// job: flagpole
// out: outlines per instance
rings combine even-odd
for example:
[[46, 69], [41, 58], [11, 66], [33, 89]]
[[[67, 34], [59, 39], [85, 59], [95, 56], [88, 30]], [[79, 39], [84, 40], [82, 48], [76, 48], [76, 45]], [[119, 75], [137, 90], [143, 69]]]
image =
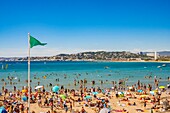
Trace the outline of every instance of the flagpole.
[[28, 32], [28, 113], [30, 113], [30, 34]]

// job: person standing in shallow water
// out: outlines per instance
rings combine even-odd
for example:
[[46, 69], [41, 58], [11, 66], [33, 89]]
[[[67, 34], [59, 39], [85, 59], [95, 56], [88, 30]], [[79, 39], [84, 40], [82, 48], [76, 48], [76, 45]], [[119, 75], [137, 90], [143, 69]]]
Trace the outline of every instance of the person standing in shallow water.
[[92, 84], [93, 85], [95, 85], [95, 81], [93, 79]]
[[3, 85], [2, 87], [2, 92], [4, 92], [4, 88], [5, 89]]
[[103, 84], [103, 80], [101, 80], [101, 86]]
[[74, 85], [76, 86], [76, 78], [74, 81]]
[[140, 80], [138, 80], [137, 85], [138, 85], [138, 89], [140, 89]]
[[14, 92], [16, 92], [16, 86], [14, 86]]

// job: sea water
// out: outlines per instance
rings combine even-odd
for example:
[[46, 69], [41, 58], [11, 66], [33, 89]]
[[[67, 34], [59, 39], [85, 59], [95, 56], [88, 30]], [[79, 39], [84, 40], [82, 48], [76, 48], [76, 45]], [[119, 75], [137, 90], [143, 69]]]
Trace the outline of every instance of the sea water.
[[[152, 62], [81, 62], [75, 61], [77, 62], [70, 61], [64, 62], [66, 61], [48, 61], [44, 62], [40, 61], [36, 62], [37, 61], [33, 61], [32, 63], [31, 61], [31, 81], [32, 79], [31, 86], [33, 88], [38, 85], [38, 82], [40, 82], [40, 85], [44, 85], [47, 89], [50, 89], [49, 84], [62, 86], [60, 85], [63, 85], [67, 88], [79, 88], [79, 85], [75, 86], [74, 85], [74, 80], [77, 80], [75, 81], [86, 79], [87, 81], [86, 87], [90, 87], [92, 86], [91, 81], [94, 80], [96, 84], [92, 87], [96, 87], [98, 86], [104, 88], [108, 88], [113, 86], [112, 82], [110, 81], [117, 81], [120, 79], [125, 79], [126, 81], [126, 85], [130, 85], [134, 84], [139, 80], [144, 83], [149, 84], [147, 83], [153, 84], [154, 82], [154, 77], [160, 78], [160, 82], [159, 85], [164, 85], [168, 84], [168, 80], [167, 79], [169, 75], [170, 77], [170, 63]], [[4, 70], [5, 69], [0, 69], [0, 80], [5, 78], [5, 81], [0, 81], [0, 91], [2, 90], [1, 86], [4, 86], [4, 82], [8, 84], [4, 87], [11, 90], [13, 90], [13, 86], [14, 86], [18, 87], [16, 88], [21, 90], [22, 86], [27, 86], [27, 82], [26, 81], [28, 78], [28, 66], [27, 62], [0, 62], [0, 65], [4, 65], [8, 64], [8, 68]], [[15, 78], [11, 81], [15, 84], [9, 84], [9, 80], [7, 80], [8, 76]], [[146, 79], [145, 76], [152, 76], [152, 78], [150, 79]], [[100, 80], [103, 80], [104, 84], [101, 84]], [[18, 79], [20, 79], [20, 82], [18, 82]], [[57, 82], [56, 79], [60, 79]]]

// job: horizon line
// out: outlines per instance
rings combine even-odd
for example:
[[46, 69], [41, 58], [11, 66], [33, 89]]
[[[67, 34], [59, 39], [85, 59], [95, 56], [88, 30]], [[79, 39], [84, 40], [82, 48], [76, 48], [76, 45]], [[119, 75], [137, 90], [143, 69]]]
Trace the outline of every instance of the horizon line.
[[[87, 51], [84, 51], [72, 53], [62, 53], [62, 52], [55, 55], [49, 55], [37, 56], [39, 55], [31, 56], [32, 57], [47, 57], [56, 56], [62, 54], [68, 54], [68, 55], [81, 53], [88, 52], [103, 52], [101, 51], [108, 52], [127, 52], [134, 53], [147, 52], [151, 52], [149, 53], [156, 52], [170, 52], [170, 50], [166, 50], [152, 51], [146, 51], [148, 50], [144, 51], [137, 51], [139, 52], [135, 51], [137, 52], [133, 51], [121, 50], [114, 51], [104, 50], [95, 50], [97, 51], [93, 50], [89, 51], [91, 50]], [[20, 57], [21, 58], [25, 58], [29, 56], [0, 56], [0, 58], [16, 58]]]

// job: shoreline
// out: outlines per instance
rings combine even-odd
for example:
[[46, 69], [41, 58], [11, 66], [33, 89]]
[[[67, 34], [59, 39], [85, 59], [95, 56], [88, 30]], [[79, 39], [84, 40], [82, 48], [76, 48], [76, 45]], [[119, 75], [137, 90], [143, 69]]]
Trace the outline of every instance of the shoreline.
[[[114, 61], [100, 60], [78, 60], [80, 61], [76, 60], [62, 60], [64, 61], [60, 60], [62, 61], [58, 60], [38, 60], [40, 61], [37, 60], [35, 61], [30, 61], [33, 62], [120, 62], [129, 63], [130, 62], [139, 63], [143, 62], [144, 63], [170, 63], [170, 61]], [[28, 62], [26, 61], [0, 61], [1, 63], [4, 62]]]

